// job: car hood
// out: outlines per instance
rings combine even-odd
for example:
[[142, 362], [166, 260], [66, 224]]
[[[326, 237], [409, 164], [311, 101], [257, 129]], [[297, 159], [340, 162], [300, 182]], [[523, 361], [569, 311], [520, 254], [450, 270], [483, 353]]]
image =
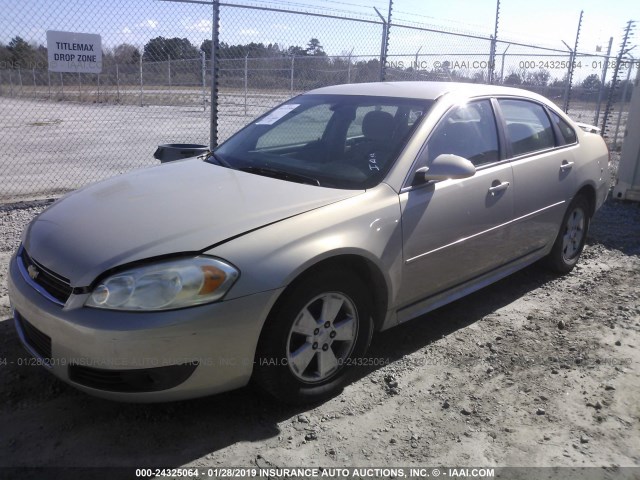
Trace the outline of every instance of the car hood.
[[363, 191], [332, 189], [290, 182], [238, 171], [194, 159], [176, 162], [119, 176], [84, 188], [72, 193], [55, 203], [36, 218], [30, 225], [24, 239], [24, 246], [33, 259], [57, 274], [67, 278], [74, 287], [87, 286], [106, 270], [141, 259], [184, 252], [197, 252], [228, 239], [295, 215], [357, 195]]

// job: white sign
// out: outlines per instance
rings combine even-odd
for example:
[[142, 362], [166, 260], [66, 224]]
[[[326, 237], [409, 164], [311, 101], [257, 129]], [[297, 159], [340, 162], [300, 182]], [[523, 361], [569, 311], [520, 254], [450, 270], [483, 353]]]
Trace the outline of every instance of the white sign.
[[257, 122], [256, 121], [256, 125], [271, 125], [282, 118], [289, 113], [299, 106], [299, 104], [288, 104], [280, 107], [273, 111], [268, 115]]
[[97, 73], [102, 72], [102, 58], [101, 37], [97, 34], [55, 31], [47, 31], [48, 69], [52, 72]]

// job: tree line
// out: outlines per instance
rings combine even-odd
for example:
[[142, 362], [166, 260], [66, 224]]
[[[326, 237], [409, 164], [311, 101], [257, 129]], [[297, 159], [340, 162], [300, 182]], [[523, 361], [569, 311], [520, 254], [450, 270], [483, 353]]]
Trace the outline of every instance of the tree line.
[[[204, 52], [206, 59], [210, 60], [211, 50], [211, 40], [206, 40], [202, 42], [199, 48], [194, 45], [186, 38], [167, 38], [161, 36], [150, 39], [141, 50], [137, 47], [128, 43], [123, 43], [111, 48], [103, 49], [103, 63], [107, 66], [115, 64], [137, 64], [141, 59], [146, 62], [192, 59], [197, 58]], [[218, 46], [220, 58], [243, 58], [247, 56], [254, 58], [267, 58], [287, 56], [301, 56], [328, 57], [321, 44], [317, 38], [311, 38], [306, 46], [293, 46], [283, 47], [275, 43], [266, 44], [253, 42], [242, 45], [233, 45], [222, 41]], [[16, 36], [6, 45], [0, 42], [0, 65], [4, 68], [19, 69], [46, 68], [47, 62], [47, 47], [41, 44], [29, 43], [20, 36]]]
[[[221, 41], [218, 46], [219, 58], [223, 60], [255, 59], [300, 58], [308, 57], [314, 60], [311, 64], [300, 63], [296, 69], [300, 75], [306, 69], [310, 71], [322, 70], [323, 65], [337, 71], [353, 68], [354, 74], [353, 82], [360, 79], [375, 80], [380, 61], [373, 59], [352, 61], [347, 55], [329, 58], [318, 38], [311, 38], [305, 46], [282, 46], [276, 43], [265, 43], [231, 44]], [[103, 64], [105, 68], [116, 65], [138, 65], [141, 59], [145, 62], [161, 62], [199, 58], [203, 52], [206, 60], [210, 60], [211, 48], [211, 40], [203, 40], [199, 48], [191, 43], [189, 39], [176, 37], [170, 38], [159, 36], [149, 40], [141, 50], [133, 44], [123, 43], [111, 48], [103, 49]], [[44, 45], [26, 42], [21, 36], [16, 36], [7, 44], [0, 43], [0, 69], [47, 69], [47, 49]], [[566, 77], [553, 80], [549, 71], [544, 69], [522, 72], [512, 69], [504, 78], [502, 83], [506, 85], [529, 87], [552, 87], [560, 88], [566, 86]], [[478, 71], [470, 74], [449, 69], [448, 62], [443, 62], [442, 66], [432, 71], [414, 72], [411, 67], [395, 73], [389, 69], [390, 77], [394, 77], [411, 79], [414, 73], [420, 73], [419, 78], [441, 80], [484, 82], [486, 72]], [[590, 73], [579, 85], [585, 93], [598, 91], [601, 85], [600, 75]], [[275, 81], [288, 74], [284, 71], [261, 74], [267, 81], [269, 76]], [[221, 76], [237, 76], [237, 73], [225, 72], [223, 63]], [[622, 80], [619, 85], [620, 91], [624, 89], [626, 80]], [[604, 87], [610, 89], [610, 81]]]

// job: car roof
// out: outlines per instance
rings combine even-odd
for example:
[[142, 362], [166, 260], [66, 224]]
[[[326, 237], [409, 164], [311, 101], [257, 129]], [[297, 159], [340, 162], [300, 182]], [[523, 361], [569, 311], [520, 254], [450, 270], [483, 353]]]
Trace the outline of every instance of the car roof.
[[549, 103], [547, 99], [535, 93], [522, 89], [492, 85], [467, 83], [453, 82], [407, 81], [399, 82], [384, 82], [347, 84], [324, 87], [307, 92], [307, 94], [359, 95], [413, 98], [418, 98], [430, 100], [435, 100], [446, 94], [452, 93], [467, 96], [500, 95], [525, 97]]

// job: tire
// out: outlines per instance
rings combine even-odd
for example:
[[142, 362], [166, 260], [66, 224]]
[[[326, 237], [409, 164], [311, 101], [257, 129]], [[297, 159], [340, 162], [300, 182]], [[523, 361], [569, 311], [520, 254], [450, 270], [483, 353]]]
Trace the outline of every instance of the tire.
[[556, 272], [562, 274], [569, 273], [575, 266], [583, 250], [585, 244], [590, 222], [590, 207], [586, 198], [580, 195], [574, 198], [567, 210], [564, 216], [560, 230], [551, 251], [545, 260], [547, 267]]
[[291, 404], [318, 403], [339, 393], [353, 371], [350, 367], [368, 350], [373, 330], [370, 295], [361, 279], [350, 271], [325, 270], [313, 274], [296, 283], [270, 314], [261, 334], [257, 349], [253, 377], [254, 383], [279, 400]]

